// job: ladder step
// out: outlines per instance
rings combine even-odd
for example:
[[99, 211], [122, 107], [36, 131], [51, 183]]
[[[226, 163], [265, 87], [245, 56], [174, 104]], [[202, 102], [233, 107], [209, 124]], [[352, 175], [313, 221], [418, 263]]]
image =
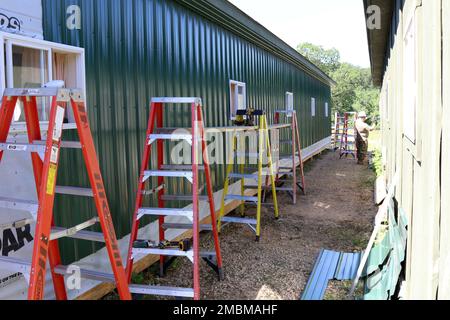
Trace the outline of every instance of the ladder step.
[[38, 208], [39, 207], [37, 202], [29, 200], [22, 200], [11, 198], [0, 197], [0, 207], [2, 208], [9, 209], [26, 211], [32, 213], [33, 215], [37, 214]]
[[56, 186], [55, 191], [55, 193], [65, 195], [81, 196], [86, 197], [94, 197], [93, 190], [90, 188], [75, 187], [63, 186]]
[[177, 297], [192, 298], [194, 297], [194, 290], [191, 288], [182, 288], [174, 287], [160, 286], [140, 285], [130, 284], [129, 287], [131, 293], [136, 294], [148, 295], [165, 296]]
[[152, 104], [153, 103], [172, 104], [193, 104], [193, 103], [197, 104], [201, 104], [202, 101], [201, 98], [195, 97], [156, 97], [151, 99]]
[[[177, 170], [188, 171], [192, 171], [192, 165], [169, 165], [165, 164], [167, 165], [162, 165], [161, 168], [163, 170]], [[199, 165], [198, 168], [200, 170], [204, 170], [204, 165]]]
[[148, 144], [150, 145], [156, 141], [159, 140], [167, 140], [176, 141], [183, 140], [187, 141], [191, 146], [192, 144], [192, 134], [184, 134], [175, 133], [171, 134], [150, 134], [148, 138], [149, 139]]
[[[97, 271], [84, 269], [80, 269], [80, 274], [81, 278], [98, 281], [102, 282], [115, 283], [115, 278], [113, 274], [106, 273]], [[70, 274], [72, 273], [67, 271], [69, 271], [69, 267], [67, 266], [60, 265], [56, 267], [55, 266], [54, 272], [57, 274], [65, 276], [66, 275]]]
[[192, 262], [193, 258], [193, 250], [185, 251], [183, 251], [179, 249], [171, 248], [167, 249], [151, 248], [133, 248], [132, 251], [133, 256], [138, 255], [136, 254], [149, 255], [154, 255], [169, 256], [186, 257], [190, 259]]
[[[192, 224], [174, 223], [165, 223], [161, 226], [166, 230], [170, 229], [189, 230], [193, 229], [193, 225]], [[199, 224], [200, 230], [201, 231], [212, 231], [212, 225], [205, 224], [201, 224], [200, 226]]]
[[257, 203], [258, 201], [258, 197], [245, 196], [237, 195], [227, 195], [226, 197], [225, 195], [225, 200], [238, 200], [242, 201], [253, 202]]
[[292, 176], [295, 174], [291, 171], [280, 171], [282, 170], [278, 171], [279, 172], [275, 174], [277, 175], [283, 175]]
[[[61, 148], [70, 149], [81, 149], [82, 147], [81, 142], [77, 141], [61, 141]], [[45, 146], [46, 144], [46, 141], [42, 140], [37, 140], [33, 142], [33, 144], [46, 147]]]
[[259, 153], [255, 153], [241, 152], [235, 152], [235, 157], [240, 157], [255, 158], [259, 158]]
[[138, 220], [144, 216], [144, 215], [157, 216], [180, 216], [190, 218], [192, 221], [193, 217], [193, 213], [192, 209], [181, 209], [161, 208], [142, 208], [138, 210]]
[[0, 151], [19, 152], [41, 153], [45, 153], [46, 146], [44, 145], [31, 144], [19, 143], [0, 143]]
[[[165, 195], [161, 196], [161, 199], [165, 201], [191, 201], [193, 200], [193, 196], [191, 195]], [[200, 201], [207, 201], [209, 200], [208, 196], [200, 195], [198, 197]]]
[[[293, 191], [293, 188], [291, 187], [275, 187], [276, 191]], [[270, 190], [271, 192], [272, 188], [271, 186], [265, 187], [267, 186], [263, 186], [262, 189], [266, 190]]]
[[257, 225], [257, 220], [255, 219], [246, 218], [234, 217], [230, 217], [226, 216], [221, 218], [221, 221], [225, 223], [235, 223], [242, 224]]
[[189, 180], [192, 184], [193, 179], [193, 175], [192, 171], [175, 171], [155, 170], [151, 170], [149, 171], [145, 171], [144, 174], [143, 182], [147, 181], [150, 177], [168, 177], [181, 178], [185, 178]]
[[229, 176], [229, 178], [247, 179], [251, 179], [258, 180], [258, 175], [256, 174], [247, 174], [235, 173], [231, 173]]

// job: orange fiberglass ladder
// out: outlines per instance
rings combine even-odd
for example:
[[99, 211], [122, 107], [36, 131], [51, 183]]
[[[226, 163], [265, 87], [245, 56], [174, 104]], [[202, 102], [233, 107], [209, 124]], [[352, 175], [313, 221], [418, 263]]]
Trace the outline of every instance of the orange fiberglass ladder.
[[[306, 195], [306, 188], [304, 170], [304, 165], [303, 161], [300, 136], [297, 115], [296, 111], [277, 110], [274, 115], [274, 124], [276, 125], [280, 124], [280, 117], [283, 113], [287, 119], [291, 119], [290, 123], [291, 139], [285, 140], [279, 140], [280, 144], [287, 144], [292, 146], [291, 148], [292, 154], [280, 155], [280, 161], [287, 159], [292, 161], [292, 167], [286, 167], [278, 166], [278, 170], [276, 178], [277, 191], [287, 191], [291, 195], [294, 205], [297, 201], [297, 188], [301, 189], [304, 195]], [[278, 187], [279, 183], [289, 183], [290, 181], [293, 185], [286, 187]], [[297, 157], [299, 160], [300, 177], [297, 174], [297, 167], [296, 163]], [[282, 180], [279, 175], [286, 176]], [[289, 181], [288, 179], [289, 175], [293, 178]], [[301, 181], [298, 181], [299, 177]]]
[[[135, 294], [167, 296], [200, 299], [200, 258], [202, 258], [218, 273], [219, 279], [223, 279], [222, 268], [222, 262], [215, 213], [214, 199], [207, 150], [202, 109], [202, 103], [200, 98], [152, 98], [146, 141], [139, 181], [128, 256], [127, 270], [128, 280], [131, 281], [134, 260], [137, 255], [160, 255], [160, 273], [163, 275], [171, 257], [187, 257], [193, 264], [193, 288], [183, 288], [130, 284], [130, 291]], [[179, 129], [163, 128], [163, 111], [171, 105], [186, 105], [190, 107], [191, 119], [191, 129], [187, 130]], [[187, 141], [191, 146], [191, 165], [177, 165], [165, 164], [164, 157], [164, 146], [166, 141]], [[146, 239], [138, 239], [138, 232], [140, 219], [145, 216], [158, 217], [159, 229], [159, 243]], [[167, 185], [164, 179], [186, 179], [192, 186], [192, 194], [186, 195], [170, 195], [166, 193]], [[170, 230], [192, 230], [192, 244], [185, 244], [187, 240], [180, 242], [181, 246], [166, 246], [165, 231]], [[200, 252], [199, 241], [200, 231], [212, 231], [213, 235], [215, 252]], [[200, 225], [199, 206], [199, 199], [208, 201], [211, 220], [211, 225]], [[144, 195], [157, 195], [158, 208], [143, 208]], [[192, 206], [185, 208], [169, 208], [165, 206], [168, 201], [192, 202]], [[206, 196], [199, 195], [200, 191], [199, 174], [200, 169], [205, 172], [205, 180], [207, 192]], [[152, 146], [156, 143], [157, 153], [157, 168], [148, 169], [151, 158]], [[150, 186], [151, 190], [146, 190], [146, 183], [151, 182], [152, 178], [157, 179], [157, 187]], [[166, 217], [173, 219], [183, 219], [180, 221], [166, 221]], [[203, 166], [198, 165], [201, 160], [199, 155], [203, 155]]]
[[[0, 162], [4, 152], [30, 152], [38, 198], [38, 203], [0, 197], [0, 206], [7, 209], [16, 209], [30, 212], [33, 218], [19, 221], [11, 221], [10, 227], [20, 228], [36, 221], [34, 245], [31, 262], [8, 257], [0, 257], [0, 268], [15, 272], [22, 273], [29, 282], [28, 300], [40, 300], [44, 298], [44, 291], [47, 260], [48, 256], [56, 298], [61, 301], [67, 299], [67, 294], [64, 277], [67, 273], [67, 267], [61, 265], [60, 251], [57, 240], [64, 237], [105, 243], [112, 268], [113, 275], [89, 270], [80, 270], [81, 277], [105, 282], [115, 282], [121, 299], [131, 299], [127, 280], [118, 245], [95, 149], [89, 125], [82, 91], [75, 89], [42, 88], [38, 89], [5, 89], [0, 112]], [[55, 194], [89, 197], [94, 199], [98, 217], [69, 229], [53, 227], [53, 213]], [[90, 189], [77, 187], [56, 186], [57, 177], [61, 148], [81, 149], [84, 159], [91, 187]], [[29, 144], [20, 144], [7, 141], [17, 101], [23, 102]], [[67, 107], [72, 107], [80, 142], [62, 142], [62, 129]], [[42, 139], [38, 116], [37, 97], [52, 99], [46, 140]], [[102, 234], [85, 230], [100, 222]]]
[[356, 136], [356, 129], [355, 125], [356, 119], [356, 112], [346, 112], [343, 117], [343, 127], [341, 135], [340, 144], [340, 158], [347, 158], [349, 154], [355, 159], [357, 159]]

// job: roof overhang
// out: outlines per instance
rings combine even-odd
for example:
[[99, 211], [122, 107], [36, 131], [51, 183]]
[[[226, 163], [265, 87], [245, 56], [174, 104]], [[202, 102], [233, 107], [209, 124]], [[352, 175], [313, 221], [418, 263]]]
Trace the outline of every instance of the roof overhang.
[[319, 68], [263, 26], [228, 1], [224, 0], [175, 0], [184, 6], [214, 22], [236, 34], [248, 41], [253, 43], [301, 69], [306, 73], [326, 84], [332, 86], [336, 85], [335, 81]]
[[394, 0], [363, 0], [366, 19], [367, 17], [367, 10], [369, 6], [376, 5], [381, 9], [381, 29], [372, 29], [367, 28], [368, 41], [373, 83], [377, 86], [381, 86], [382, 84], [384, 74], [386, 53], [388, 49], [388, 44], [393, 14], [394, 4]]

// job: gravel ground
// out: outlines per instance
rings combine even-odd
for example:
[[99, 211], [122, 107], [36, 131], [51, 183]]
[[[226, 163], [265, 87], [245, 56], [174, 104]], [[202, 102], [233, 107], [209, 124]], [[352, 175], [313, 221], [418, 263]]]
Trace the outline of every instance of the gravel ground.
[[[338, 153], [327, 152], [307, 164], [306, 171], [307, 195], [300, 195], [296, 205], [292, 205], [291, 199], [286, 193], [279, 193], [280, 220], [273, 219], [273, 209], [262, 207], [262, 232], [260, 242], [254, 242], [254, 235], [248, 227], [237, 225], [228, 225], [222, 231], [220, 237], [224, 266], [225, 280], [219, 282], [214, 272], [203, 262], [201, 268], [201, 299], [242, 299], [246, 300], [263, 299], [280, 299], [291, 300], [298, 299], [308, 279], [320, 249], [324, 248], [337, 251], [354, 252], [362, 250], [366, 245], [373, 227], [372, 223], [377, 209], [373, 203], [373, 183], [375, 179], [373, 172], [365, 166], [357, 166], [354, 161], [347, 159], [339, 160]], [[172, 286], [191, 287], [192, 263], [179, 258], [163, 279], [155, 276], [154, 267], [139, 276], [140, 282]], [[343, 299], [346, 291], [341, 288], [348, 287], [348, 283], [331, 282], [325, 299]], [[202, 234], [201, 242], [202, 248], [209, 250], [213, 248], [211, 234]], [[248, 216], [254, 216], [256, 209], [248, 208]]]

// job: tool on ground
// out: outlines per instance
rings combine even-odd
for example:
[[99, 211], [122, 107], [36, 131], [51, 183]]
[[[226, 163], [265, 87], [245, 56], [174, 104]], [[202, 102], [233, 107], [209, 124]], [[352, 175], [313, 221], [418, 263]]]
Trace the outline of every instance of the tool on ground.
[[356, 129], [355, 125], [357, 114], [354, 112], [346, 112], [343, 117], [338, 117], [338, 123], [343, 125], [342, 131], [335, 131], [340, 134], [340, 158], [346, 157], [347, 158], [349, 154], [355, 159], [357, 159], [356, 138]]
[[170, 241], [166, 240], [158, 242], [153, 241], [149, 240], [136, 240], [133, 245], [134, 248], [158, 248], [163, 250], [165, 249], [174, 248], [178, 248], [182, 251], [186, 252], [192, 249], [192, 241], [189, 239], [182, 239], [184, 240], [176, 241]]
[[[193, 264], [193, 288], [185, 288], [139, 285], [130, 285], [130, 292], [137, 294], [156, 295], [193, 298], [197, 300], [200, 298], [200, 256], [218, 273], [219, 279], [223, 279], [221, 255], [215, 213], [215, 209], [209, 162], [206, 143], [201, 98], [153, 98], [151, 102], [146, 141], [137, 192], [128, 257], [127, 270], [128, 281], [130, 281], [136, 256], [159, 255], [160, 259], [160, 274], [164, 275], [166, 269], [175, 257], [187, 257]], [[166, 230], [192, 230], [192, 248], [187, 251], [184, 242], [182, 248], [142, 248], [134, 246], [138, 233], [140, 221], [145, 216], [158, 217], [159, 241], [166, 241]], [[186, 141], [191, 147], [191, 165], [166, 164], [164, 160], [165, 149], [170, 141]], [[190, 114], [191, 120], [191, 128], [183, 129], [163, 128], [164, 110], [174, 105], [182, 107], [189, 106], [182, 114]], [[170, 194], [164, 179], [185, 179], [193, 186], [189, 189], [192, 194], [180, 195]], [[214, 246], [214, 252], [200, 252], [199, 238], [201, 230], [211, 230], [213, 234]], [[208, 201], [211, 220], [211, 224], [200, 225], [200, 199]], [[144, 199], [148, 195], [156, 195], [157, 208], [143, 207]], [[166, 205], [168, 201], [191, 202], [192, 206], [181, 208], [173, 208]], [[207, 191], [207, 196], [200, 196], [200, 187], [199, 170], [204, 171], [204, 181]], [[146, 184], [157, 185], [150, 192], [146, 191]], [[198, 155], [203, 155], [203, 166], [198, 165], [201, 160]], [[157, 155], [151, 154], [155, 143]], [[157, 160], [157, 164], [152, 166], [148, 162]]]
[[[100, 281], [116, 283], [120, 299], [131, 299], [126, 276], [123, 266], [110, 212], [102, 177], [90, 129], [82, 91], [77, 89], [42, 88], [38, 89], [5, 89], [0, 112], [0, 162], [4, 152], [30, 152], [38, 198], [37, 202], [33, 201], [1, 198], [0, 205], [4, 208], [28, 211], [32, 217], [26, 223], [36, 222], [35, 235], [31, 262], [11, 257], [0, 257], [0, 268], [21, 273], [29, 283], [28, 292], [28, 300], [40, 300], [44, 298], [45, 278], [48, 258], [56, 297], [59, 301], [67, 299], [64, 277], [69, 267], [61, 265], [60, 252], [57, 239], [70, 238], [105, 243], [112, 269], [113, 275], [90, 270], [81, 270], [81, 277]], [[87, 197], [93, 198], [98, 216], [90, 220], [71, 228], [53, 227], [53, 211], [56, 194]], [[89, 178], [91, 188], [56, 186], [61, 148], [81, 149]], [[7, 140], [17, 102], [23, 105], [29, 143], [14, 143]], [[62, 142], [62, 132], [65, 115], [68, 107], [72, 109], [80, 142]], [[42, 135], [38, 116], [37, 97], [51, 98], [50, 115], [46, 135]], [[98, 233], [85, 230], [100, 222], [102, 232]], [[10, 226], [19, 226], [21, 222], [13, 221]]]
[[[261, 111], [256, 111], [252, 114], [259, 116], [259, 125], [257, 129], [241, 130], [237, 127], [233, 134], [232, 150], [227, 163], [227, 169], [221, 204], [218, 226], [219, 232], [223, 224], [233, 223], [244, 224], [250, 227], [256, 234], [256, 241], [260, 241], [261, 227], [261, 208], [263, 204], [262, 198], [263, 180], [265, 175], [270, 177], [275, 218], [278, 219], [279, 215], [275, 181], [275, 174], [273, 165], [269, 135], [269, 129], [267, 123], [267, 116]], [[238, 164], [239, 169], [239, 173], [232, 173], [235, 166], [235, 159], [257, 159], [257, 173], [245, 173], [245, 163]], [[257, 153], [248, 153], [244, 152], [245, 146], [245, 136], [250, 132], [256, 134], [258, 142]], [[241, 217], [233, 217], [225, 216], [225, 209], [226, 201], [241, 201], [240, 209]], [[256, 219], [245, 218], [245, 203], [257, 205]], [[240, 179], [240, 194], [229, 194], [230, 181]], [[251, 189], [257, 189], [257, 196], [247, 196], [245, 193], [246, 188]], [[263, 159], [265, 155], [268, 161], [268, 165], [263, 174]], [[250, 180], [257, 181], [257, 185], [246, 185], [245, 180]]]
[[[283, 129], [287, 129], [285, 133], [279, 140], [280, 145], [291, 145], [291, 154], [280, 154], [278, 161], [276, 179], [276, 190], [288, 192], [291, 196], [294, 204], [296, 204], [297, 198], [297, 188], [301, 189], [304, 195], [306, 195], [306, 190], [305, 179], [300, 136], [297, 115], [296, 111], [277, 110], [274, 115], [275, 117], [274, 121], [275, 125], [280, 124], [280, 119], [281, 115], [285, 115], [286, 121], [290, 123], [290, 127]], [[291, 161], [291, 166], [282, 165], [281, 163], [287, 160]], [[267, 188], [268, 180], [268, 176], [266, 179], [266, 185], [263, 199], [265, 200], [266, 190], [271, 188]], [[287, 184], [290, 186], [283, 186]]]

